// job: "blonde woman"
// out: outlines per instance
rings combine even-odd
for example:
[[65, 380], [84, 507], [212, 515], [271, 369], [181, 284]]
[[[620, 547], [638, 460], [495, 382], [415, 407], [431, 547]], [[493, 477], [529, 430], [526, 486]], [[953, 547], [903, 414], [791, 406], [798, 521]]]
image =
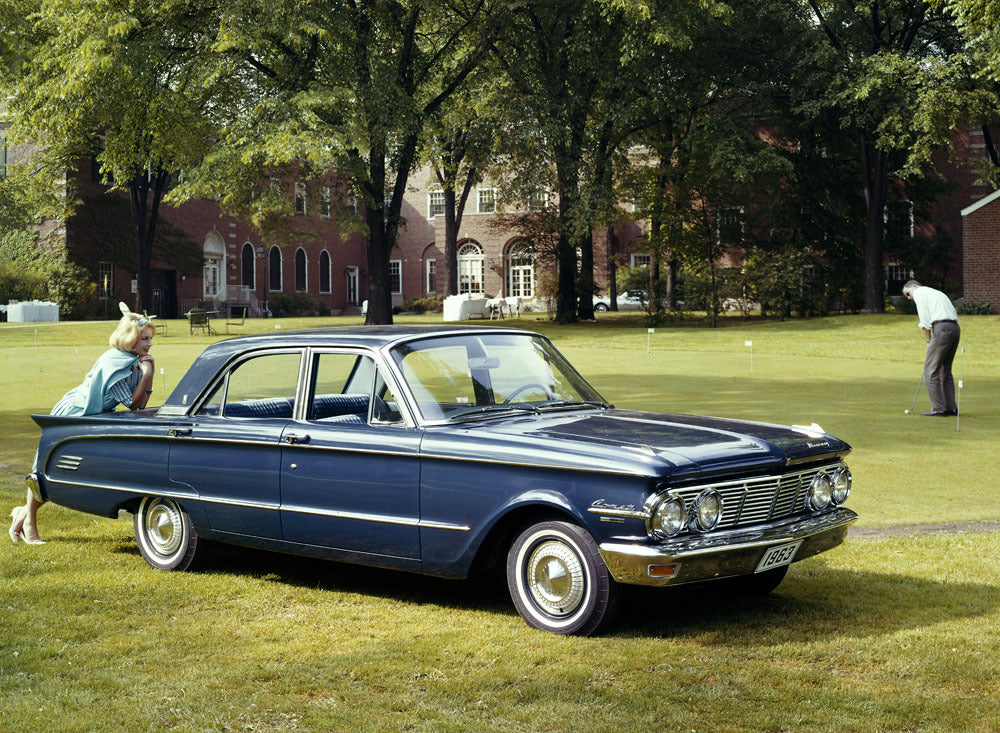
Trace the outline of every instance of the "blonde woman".
[[[99, 357], [80, 385], [67, 392], [51, 411], [52, 415], [85, 415], [113, 411], [120, 403], [133, 410], [144, 409], [152, 392], [154, 372], [154, 360], [149, 354], [155, 332], [155, 326], [142, 316], [130, 312], [125, 303], [119, 303], [123, 314], [116, 329], [109, 338], [110, 348]], [[25, 479], [29, 487], [25, 504], [14, 508], [11, 512], [12, 522], [8, 532], [12, 542], [22, 541], [28, 544], [43, 544], [37, 529], [37, 511], [42, 503], [36, 475], [38, 457], [36, 453], [32, 470]]]

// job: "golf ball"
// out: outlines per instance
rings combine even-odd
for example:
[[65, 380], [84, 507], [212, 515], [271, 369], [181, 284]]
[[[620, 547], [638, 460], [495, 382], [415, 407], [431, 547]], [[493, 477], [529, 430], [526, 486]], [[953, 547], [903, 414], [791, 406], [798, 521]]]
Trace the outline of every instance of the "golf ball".
[[905, 409], [907, 410], [904, 410], [904, 414], [910, 414], [910, 410], [909, 409]]

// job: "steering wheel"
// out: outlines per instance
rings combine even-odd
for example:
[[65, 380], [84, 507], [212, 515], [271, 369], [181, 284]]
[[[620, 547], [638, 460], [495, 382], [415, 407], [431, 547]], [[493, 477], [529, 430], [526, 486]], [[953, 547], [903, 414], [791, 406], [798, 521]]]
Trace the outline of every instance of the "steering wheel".
[[554, 395], [543, 385], [538, 383], [527, 383], [516, 388], [503, 402], [503, 404], [508, 404], [519, 394], [530, 389], [536, 389], [540, 391], [549, 399], [553, 399]]

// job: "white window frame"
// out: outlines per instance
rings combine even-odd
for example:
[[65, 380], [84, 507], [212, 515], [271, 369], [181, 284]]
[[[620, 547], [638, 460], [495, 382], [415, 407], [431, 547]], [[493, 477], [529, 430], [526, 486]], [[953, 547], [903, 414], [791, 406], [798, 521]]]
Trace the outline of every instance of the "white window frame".
[[425, 293], [429, 295], [437, 293], [436, 286], [436, 258], [430, 258], [425, 261]]
[[331, 218], [331, 210], [332, 204], [331, 187], [325, 187], [323, 191], [319, 205], [319, 213], [322, 218]]
[[389, 261], [390, 290], [392, 294], [402, 294], [402, 260], [398, 259], [394, 259]]
[[111, 297], [114, 292], [114, 268], [113, 263], [105, 261], [99, 262], [98, 279], [97, 283], [99, 296], [101, 298]]
[[457, 258], [459, 279], [459, 294], [484, 294], [485, 268], [485, 261], [484, 250], [478, 242], [468, 241], [458, 247]]
[[[479, 188], [477, 191], [477, 212], [480, 214], [491, 214], [496, 212], [496, 190], [493, 188]], [[485, 207], [484, 204], [484, 197], [485, 199]]]
[[[440, 215], [444, 215], [444, 211], [445, 203], [443, 190], [428, 191], [428, 219], [433, 219]], [[439, 212], [435, 213], [436, 208], [440, 208]], [[440, 196], [440, 202], [436, 201]]]
[[506, 257], [505, 268], [506, 282], [505, 295], [509, 297], [533, 298], [535, 287], [535, 270], [533, 257], [529, 248], [523, 244], [515, 244], [509, 250]]
[[652, 256], [647, 253], [630, 253], [630, 265], [631, 269], [648, 269], [652, 262]]
[[549, 200], [549, 191], [545, 190], [537, 190], [531, 193], [529, 201], [529, 211], [543, 211], [548, 208]]

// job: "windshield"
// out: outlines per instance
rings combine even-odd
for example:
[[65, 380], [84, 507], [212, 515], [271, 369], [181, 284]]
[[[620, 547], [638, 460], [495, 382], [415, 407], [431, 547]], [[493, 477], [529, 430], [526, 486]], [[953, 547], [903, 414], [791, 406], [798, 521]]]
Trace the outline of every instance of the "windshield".
[[393, 350], [393, 357], [400, 369], [425, 420], [433, 421], [519, 411], [539, 411], [605, 404], [600, 396], [544, 338], [530, 334], [496, 333], [429, 338], [406, 343]]

